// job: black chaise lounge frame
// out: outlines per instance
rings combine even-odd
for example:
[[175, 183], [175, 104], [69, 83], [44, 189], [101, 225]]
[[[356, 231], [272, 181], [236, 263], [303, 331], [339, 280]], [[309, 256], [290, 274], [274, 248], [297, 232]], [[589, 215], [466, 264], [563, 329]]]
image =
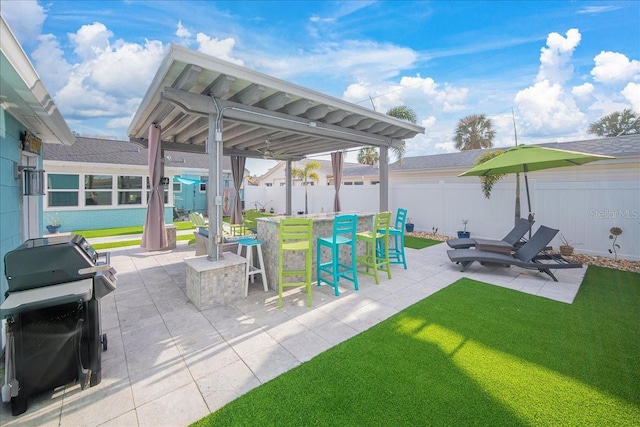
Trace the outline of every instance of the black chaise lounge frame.
[[[509, 245], [515, 249], [523, 244], [524, 244], [523, 238], [528, 231], [531, 225], [527, 219], [519, 218], [514, 227], [502, 240], [484, 240], [484, 242], [492, 242], [499, 243], [503, 242]], [[476, 241], [472, 238], [458, 238], [456, 239], [450, 239], [446, 241], [449, 246], [454, 249], [467, 249], [476, 246]]]
[[521, 247], [513, 254], [506, 254], [482, 250], [472, 249], [464, 249], [448, 250], [447, 253], [451, 261], [461, 264], [462, 268], [461, 271], [465, 271], [473, 262], [488, 263], [509, 266], [513, 265], [527, 269], [533, 269], [545, 273], [551, 277], [554, 281], [558, 281], [551, 271], [553, 269], [578, 268], [582, 268], [582, 264], [578, 263], [572, 263], [563, 258], [559, 255], [550, 254], [543, 252], [548, 245], [558, 232], [558, 230], [549, 228], [541, 225], [540, 227], [528, 242]]

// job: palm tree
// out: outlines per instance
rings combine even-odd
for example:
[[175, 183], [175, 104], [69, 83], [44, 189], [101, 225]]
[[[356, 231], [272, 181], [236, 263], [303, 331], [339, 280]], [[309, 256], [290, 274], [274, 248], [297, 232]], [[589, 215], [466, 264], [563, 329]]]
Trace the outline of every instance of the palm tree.
[[[407, 121], [413, 124], [417, 123], [417, 116], [414, 110], [409, 107], [404, 105], [400, 105], [389, 109], [386, 113], [388, 115], [403, 120]], [[361, 164], [373, 165], [379, 158], [377, 151], [374, 147], [363, 147], [358, 154], [358, 162]], [[397, 157], [401, 164], [405, 153], [405, 145], [404, 140], [399, 147], [389, 147], [393, 154]], [[371, 154], [372, 150], [376, 155]]]
[[[482, 191], [486, 198], [490, 198], [490, 195], [494, 185], [505, 175], [496, 175], [480, 176]], [[504, 153], [502, 150], [496, 150], [494, 151], [487, 151], [480, 155], [475, 161], [474, 166], [481, 164]]]
[[621, 112], [615, 112], [601, 117], [598, 121], [591, 123], [588, 129], [588, 133], [606, 137], [613, 137], [626, 134], [640, 134], [640, 115], [638, 116], [630, 109], [626, 109]]
[[452, 140], [455, 144], [455, 148], [461, 150], [489, 148], [493, 146], [493, 140], [495, 136], [495, 132], [492, 128], [492, 121], [483, 114], [479, 115], [475, 114], [460, 119], [457, 126]]
[[308, 197], [307, 188], [309, 180], [315, 181], [317, 184], [319, 181], [319, 175], [314, 171], [321, 169], [321, 164], [317, 161], [307, 161], [302, 169], [293, 167], [291, 171], [291, 175], [293, 178], [302, 179], [305, 190], [305, 214], [309, 213], [308, 212]]
[[363, 164], [370, 165], [374, 165], [379, 159], [379, 154], [376, 148], [371, 146], [361, 148], [358, 154], [358, 163]]

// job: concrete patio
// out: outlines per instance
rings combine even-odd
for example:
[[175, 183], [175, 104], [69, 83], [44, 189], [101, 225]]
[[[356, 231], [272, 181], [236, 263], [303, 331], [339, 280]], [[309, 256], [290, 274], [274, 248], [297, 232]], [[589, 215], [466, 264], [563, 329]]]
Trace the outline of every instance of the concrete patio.
[[26, 413], [12, 418], [9, 404], [1, 404], [0, 417], [2, 425], [75, 426], [87, 425], [142, 426], [181, 426], [194, 422], [255, 387], [297, 366], [333, 346], [350, 338], [463, 277], [469, 278], [566, 303], [572, 303], [587, 268], [556, 271], [557, 283], [538, 272], [516, 268], [490, 268], [475, 264], [465, 273], [446, 256], [447, 245], [442, 244], [419, 250], [407, 249], [408, 271], [397, 265], [392, 266], [393, 279], [389, 280], [383, 275], [378, 286], [370, 276], [359, 275], [360, 289], [357, 293], [347, 283], [337, 298], [329, 286], [313, 287], [313, 308], [304, 305], [306, 295], [298, 289], [286, 291], [282, 310], [277, 308], [277, 292], [264, 293], [261, 283], [250, 284], [249, 297], [232, 305], [222, 306], [200, 312], [187, 300], [184, 258], [194, 255], [194, 247], [179, 241], [177, 248], [171, 251], [148, 252], [138, 247], [111, 250], [111, 261], [118, 273], [118, 289], [102, 300], [102, 330], [108, 334], [108, 350], [102, 354], [102, 383], [83, 392], [78, 385], [70, 385], [31, 399]]

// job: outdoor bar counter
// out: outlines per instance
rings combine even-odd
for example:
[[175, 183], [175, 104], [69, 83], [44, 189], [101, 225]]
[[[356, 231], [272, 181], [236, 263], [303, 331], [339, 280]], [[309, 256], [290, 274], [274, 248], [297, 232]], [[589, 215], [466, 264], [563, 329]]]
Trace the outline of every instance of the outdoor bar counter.
[[[331, 237], [333, 233], [333, 220], [336, 215], [349, 214], [358, 214], [357, 232], [372, 230], [374, 213], [342, 212], [331, 212], [302, 215], [265, 217], [257, 218], [257, 238], [263, 242], [262, 248], [269, 288], [278, 290], [279, 238], [279, 221], [284, 218], [309, 218], [313, 220], [312, 260], [313, 265], [312, 274], [312, 282], [316, 282], [316, 253], [318, 237]], [[304, 269], [304, 255], [300, 252], [286, 253], [285, 264], [287, 269], [296, 268], [297, 264]], [[350, 265], [350, 248], [341, 248], [340, 260]], [[330, 251], [325, 249], [322, 258], [322, 263], [330, 260]], [[364, 253], [364, 245], [359, 243], [357, 253]]]

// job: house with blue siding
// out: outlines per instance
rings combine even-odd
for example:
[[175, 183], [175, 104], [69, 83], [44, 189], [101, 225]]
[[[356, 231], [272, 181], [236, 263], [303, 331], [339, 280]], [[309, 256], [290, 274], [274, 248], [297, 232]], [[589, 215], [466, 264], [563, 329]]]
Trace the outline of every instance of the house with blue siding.
[[0, 276], [0, 302], [4, 301], [4, 296], [8, 288], [4, 270], [4, 255], [30, 238], [43, 236], [43, 171], [43, 143], [62, 146], [71, 146], [74, 142], [75, 138], [50, 96], [22, 48], [4, 19], [0, 15], [0, 92], [2, 96], [0, 107], [0, 261], [2, 265]]
[[[95, 229], [144, 225], [150, 188], [148, 177], [148, 149], [128, 141], [100, 138], [77, 137], [75, 144], [71, 147], [44, 143], [44, 164], [46, 184], [46, 195], [43, 201], [44, 216], [43, 225], [52, 217], [59, 218], [62, 223], [61, 232], [83, 229]], [[169, 224], [174, 220], [186, 216], [191, 212], [198, 212], [207, 216], [208, 158], [206, 154], [170, 151], [163, 151], [164, 176], [169, 178], [170, 185], [165, 185], [164, 199], [165, 207], [165, 222]], [[236, 195], [232, 180], [230, 157], [223, 157], [222, 169], [223, 191], [223, 213], [227, 216]]]

